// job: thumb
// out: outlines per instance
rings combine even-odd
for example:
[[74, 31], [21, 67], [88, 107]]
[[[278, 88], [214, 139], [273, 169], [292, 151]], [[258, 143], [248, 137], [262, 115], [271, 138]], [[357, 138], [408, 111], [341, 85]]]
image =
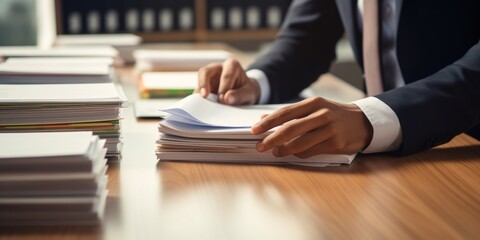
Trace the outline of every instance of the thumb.
[[246, 84], [240, 87], [241, 88], [232, 89], [226, 92], [225, 97], [225, 103], [229, 105], [250, 105], [255, 104], [257, 97], [255, 96], [255, 92], [249, 84]]

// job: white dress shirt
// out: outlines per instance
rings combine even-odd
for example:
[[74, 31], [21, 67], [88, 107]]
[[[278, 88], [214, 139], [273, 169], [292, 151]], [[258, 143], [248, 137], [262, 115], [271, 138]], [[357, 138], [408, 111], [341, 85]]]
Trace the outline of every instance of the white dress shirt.
[[[352, 102], [352, 103], [356, 105], [361, 109], [372, 125], [373, 129], [373, 136], [371, 142], [363, 151], [365, 153], [369, 153], [393, 151], [399, 148], [403, 138], [402, 135], [400, 123], [398, 118], [394, 111], [386, 104], [377, 98], [373, 97], [368, 97]], [[250, 78], [255, 79], [258, 83], [260, 87], [260, 93], [259, 104], [263, 104], [267, 103], [270, 96], [270, 86], [268, 78], [264, 72], [258, 69], [253, 69], [246, 72], [246, 75]], [[363, 15], [363, 0], [359, 0], [358, 5], [359, 13]]]

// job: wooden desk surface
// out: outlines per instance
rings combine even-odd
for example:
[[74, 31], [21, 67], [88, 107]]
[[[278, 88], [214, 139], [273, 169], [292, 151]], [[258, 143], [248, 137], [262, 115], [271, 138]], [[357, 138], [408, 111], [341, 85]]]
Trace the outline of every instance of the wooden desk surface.
[[[477, 238], [480, 233], [480, 143], [463, 134], [447, 144], [426, 152], [404, 157], [394, 157], [382, 154], [358, 156], [351, 165], [316, 169], [279, 166], [196, 163], [157, 162], [154, 152], [158, 120], [136, 120], [131, 106], [125, 110], [125, 119], [122, 126], [124, 139], [123, 162], [109, 165], [109, 196], [103, 225], [96, 227], [76, 227], [18, 228], [0, 229], [0, 239], [233, 239], [341, 239], [345, 238], [366, 239], [408, 239], [412, 238], [445, 239]], [[130, 69], [120, 69], [123, 84], [129, 99], [133, 101], [138, 98]]]

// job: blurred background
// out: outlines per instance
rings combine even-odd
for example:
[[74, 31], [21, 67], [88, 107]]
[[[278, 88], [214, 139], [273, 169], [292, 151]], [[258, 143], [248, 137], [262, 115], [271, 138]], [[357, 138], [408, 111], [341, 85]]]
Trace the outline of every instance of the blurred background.
[[36, 5], [36, 1], [30, 0], [0, 0], [0, 46], [10, 46], [15, 45], [20, 46], [37, 45]]
[[[248, 53], [255, 54], [260, 53], [267, 48], [276, 35], [287, 13], [291, 0], [84, 0], [80, 1], [64, 0], [0, 0], [0, 46], [12, 46], [37, 45], [40, 38], [45, 27], [52, 24], [41, 16], [46, 10], [40, 9], [50, 2], [53, 7], [55, 28], [58, 35], [75, 35], [133, 33], [141, 37], [144, 43], [181, 42], [223, 42]], [[360, 70], [356, 64], [348, 41], [344, 39], [337, 45], [337, 60], [331, 69], [333, 74], [358, 88], [362, 88], [362, 78]]]

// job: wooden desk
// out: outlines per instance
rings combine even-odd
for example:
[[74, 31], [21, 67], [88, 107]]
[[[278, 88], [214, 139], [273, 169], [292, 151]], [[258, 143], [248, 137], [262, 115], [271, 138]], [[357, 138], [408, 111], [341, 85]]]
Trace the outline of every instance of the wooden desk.
[[[344, 239], [409, 239], [413, 238], [442, 239], [452, 239], [477, 238], [480, 233], [480, 143], [465, 135], [459, 136], [449, 143], [429, 151], [405, 157], [392, 157], [384, 154], [359, 156], [351, 165], [316, 169], [278, 166], [163, 162], [157, 163], [154, 152], [158, 120], [135, 120], [131, 106], [125, 112], [123, 127], [124, 142], [123, 161], [119, 164], [110, 164], [108, 173], [110, 190], [104, 222], [100, 227], [17, 228], [0, 229], [0, 239], [238, 239]], [[122, 82], [131, 101], [138, 98], [130, 69], [121, 69]]]

